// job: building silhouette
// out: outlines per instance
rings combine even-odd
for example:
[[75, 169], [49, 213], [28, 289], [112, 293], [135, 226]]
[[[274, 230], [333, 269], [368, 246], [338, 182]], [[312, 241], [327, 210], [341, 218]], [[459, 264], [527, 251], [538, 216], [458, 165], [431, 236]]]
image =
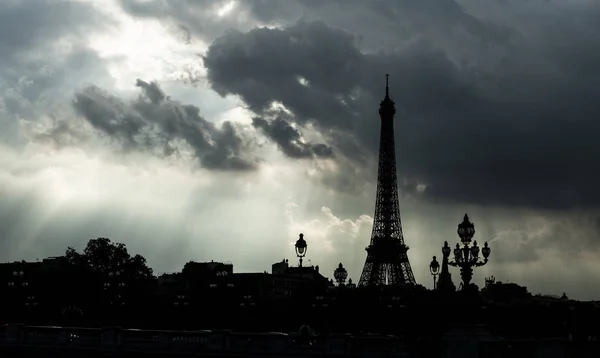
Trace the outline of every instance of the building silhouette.
[[377, 189], [374, 220], [370, 245], [366, 248], [367, 258], [359, 282], [359, 286], [367, 286], [390, 285], [394, 286], [415, 285], [416, 283], [407, 255], [408, 246], [405, 245], [400, 216], [397, 184], [394, 129], [393, 123], [395, 112], [395, 104], [389, 96], [389, 85], [388, 81], [389, 75], [386, 74], [386, 88], [385, 97], [380, 104], [379, 112], [381, 119], [380, 148], [379, 157]]

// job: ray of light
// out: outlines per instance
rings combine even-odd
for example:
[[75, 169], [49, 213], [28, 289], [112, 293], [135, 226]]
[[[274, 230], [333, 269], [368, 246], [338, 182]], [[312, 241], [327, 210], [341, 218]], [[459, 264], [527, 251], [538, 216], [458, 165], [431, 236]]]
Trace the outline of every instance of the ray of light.
[[117, 22], [117, 26], [110, 31], [91, 35], [89, 39], [89, 45], [103, 57], [118, 60], [108, 65], [109, 71], [117, 82], [118, 89], [124, 91], [131, 91], [135, 78], [148, 78], [154, 80], [172, 80], [184, 77], [191, 71], [198, 75], [202, 76], [204, 71], [198, 60], [196, 54], [205, 52], [209, 45], [196, 39], [190, 44], [171, 34], [162, 23], [156, 20], [141, 20], [132, 18], [123, 12], [118, 5], [109, 1], [104, 4], [97, 4], [98, 10], [109, 14]]
[[229, 1], [225, 3], [225, 4], [218, 8], [216, 12], [219, 17], [224, 17], [232, 13], [238, 3], [235, 1]]

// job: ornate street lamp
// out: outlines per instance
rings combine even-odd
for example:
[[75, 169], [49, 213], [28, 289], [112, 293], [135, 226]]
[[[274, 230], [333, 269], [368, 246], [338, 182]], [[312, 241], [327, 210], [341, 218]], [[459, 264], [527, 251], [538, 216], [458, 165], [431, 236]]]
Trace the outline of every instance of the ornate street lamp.
[[15, 271], [11, 274], [13, 275], [13, 280], [9, 282], [8, 281], [8, 286], [12, 288], [21, 286], [24, 287], [28, 287], [29, 283], [23, 278], [25, 272], [21, 271]]
[[37, 304], [36, 297], [32, 295], [26, 297], [25, 306], [29, 307], [33, 307], [37, 306]]
[[[107, 294], [109, 301], [109, 305], [115, 305], [122, 306], [126, 304], [124, 299], [122, 290], [125, 288], [126, 284], [124, 281], [124, 277], [125, 271], [123, 268], [119, 268], [108, 272], [106, 281], [103, 283], [103, 287]], [[123, 261], [123, 265], [127, 262]]]
[[255, 305], [255, 303], [252, 297], [252, 295], [245, 295], [243, 296], [243, 300], [240, 304], [241, 307], [254, 307]]
[[299, 267], [302, 267], [303, 258], [305, 257], [307, 249], [307, 244], [303, 237], [305, 236], [301, 233], [299, 235], [299, 239], [296, 241], [295, 248], [297, 256], [299, 259]]
[[[462, 249], [458, 243], [453, 251], [454, 255], [454, 261], [449, 261], [448, 264], [456, 267], [460, 267], [461, 271], [461, 277], [463, 281], [463, 289], [467, 289], [471, 281], [474, 267], [479, 267], [485, 265], [488, 261], [491, 251], [491, 250], [486, 241], [481, 251], [484, 260], [479, 260], [480, 248], [475, 240], [471, 246], [471, 241], [475, 233], [474, 224], [470, 222], [467, 214], [465, 214], [463, 222], [458, 225], [457, 233], [463, 245]], [[445, 257], [449, 256], [451, 250], [446, 241], [442, 250]]]
[[328, 285], [328, 290], [333, 291], [336, 287], [333, 279], [330, 279]]
[[187, 296], [182, 294], [178, 294], [173, 302], [174, 306], [185, 307], [183, 306], [188, 306]]
[[348, 275], [347, 270], [344, 268], [342, 263], [339, 263], [338, 268], [334, 270], [334, 277], [339, 287], [340, 286], [344, 286]]
[[356, 288], [356, 283], [355, 285], [350, 277], [348, 280], [348, 285], [347, 283], [346, 287], [351, 289]]
[[315, 308], [327, 308], [329, 305], [327, 300], [325, 296], [321, 295], [319, 295], [315, 297], [315, 303], [313, 303], [312, 307]]
[[443, 257], [447, 259], [448, 259], [451, 252], [451, 250], [446, 241], [442, 249]]
[[433, 256], [433, 258], [430, 264], [429, 269], [430, 267], [430, 272], [433, 277], [434, 285], [433, 284], [434, 291], [436, 288], [436, 277], [438, 273], [440, 265], [436, 258], [436, 256]]
[[487, 288], [494, 284], [496, 281], [494, 276], [490, 276], [485, 278], [485, 287]]
[[33, 305], [34, 300], [33, 296], [28, 296], [28, 291], [29, 283], [25, 274], [22, 270], [17, 271], [12, 271], [12, 279], [8, 283], [8, 287], [13, 291], [12, 293], [17, 300], [22, 301], [18, 304], [23, 304], [28, 307], [30, 303]]

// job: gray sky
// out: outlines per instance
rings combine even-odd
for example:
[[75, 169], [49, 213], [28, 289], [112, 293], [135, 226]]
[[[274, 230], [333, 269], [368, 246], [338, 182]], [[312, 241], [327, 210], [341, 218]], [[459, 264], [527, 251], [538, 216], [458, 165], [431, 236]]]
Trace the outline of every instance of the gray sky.
[[[10, 0], [0, 6], [0, 260], [34, 259], [61, 254], [68, 244], [81, 249], [90, 238], [106, 236], [145, 256], [157, 272], [179, 271], [187, 260], [232, 260], [236, 271], [261, 271], [285, 257], [295, 262], [292, 245], [302, 231], [309, 245], [308, 258], [330, 276], [341, 260], [355, 280], [360, 275], [370, 237], [375, 189], [379, 126], [378, 105], [384, 94], [384, 73], [390, 73], [391, 94], [397, 105], [396, 134], [401, 214], [411, 262], [417, 281], [431, 287], [428, 263], [446, 241], [457, 242], [456, 226], [466, 211], [475, 223], [479, 242], [489, 241], [493, 251], [489, 265], [476, 270], [475, 282], [482, 286], [485, 275], [526, 285], [531, 291], [588, 299], [600, 297], [600, 217], [599, 207], [600, 95], [600, 2], [589, 0], [457, 0], [338, 0], [240, 1], [198, 0], [130, 0], [28, 1]], [[458, 285], [458, 270], [451, 271]]]

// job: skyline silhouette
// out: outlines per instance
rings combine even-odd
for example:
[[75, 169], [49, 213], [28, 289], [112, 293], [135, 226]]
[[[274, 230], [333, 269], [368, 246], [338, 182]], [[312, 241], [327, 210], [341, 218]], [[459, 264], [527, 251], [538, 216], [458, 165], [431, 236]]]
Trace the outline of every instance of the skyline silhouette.
[[[475, 270], [473, 279], [480, 287], [487, 276], [526, 286], [533, 293], [567, 294], [576, 299], [600, 298], [599, 206], [598, 121], [596, 76], [600, 71], [594, 44], [600, 25], [595, 2], [505, 1], [482, 5], [475, 1], [383, 1], [376, 4], [292, 1], [279, 3], [229, 1], [164, 3], [159, 1], [108, 0], [97, 2], [15, 2], [0, 9], [0, 90], [0, 262], [60, 256], [69, 245], [81, 250], [90, 238], [106, 237], [145, 257], [155, 272], [177, 272], [187, 261], [233, 261], [237, 272], [262, 272], [285, 257], [292, 260], [293, 246], [300, 232], [306, 234], [310, 260], [330, 278], [340, 261], [358, 284], [372, 227], [375, 199], [380, 122], [376, 108], [382, 97], [382, 75], [389, 72], [395, 107], [396, 160], [403, 229], [416, 282], [432, 287], [428, 265], [435, 254], [441, 262], [443, 242], [456, 243], [456, 224], [466, 211], [477, 224], [477, 241], [488, 241], [494, 251], [488, 264]], [[458, 268], [450, 268], [455, 285], [459, 284]], [[12, 31], [27, 22], [27, 31]]]
[[[63, 255], [43, 258], [34, 261], [18, 260], [0, 263], [5, 279], [8, 280], [9, 292], [21, 281], [25, 282], [33, 278], [36, 282], [44, 275], [49, 275], [55, 279], [64, 280], [66, 265], [72, 265], [80, 269], [84, 267], [88, 275], [100, 275], [99, 277], [112, 277], [116, 271], [123, 273], [123, 280], [157, 281], [170, 281], [172, 276], [182, 274], [189, 279], [190, 272], [186, 273], [190, 265], [205, 266], [211, 271], [223, 267], [226, 272], [219, 276], [225, 276], [233, 274], [262, 274], [283, 275], [287, 270], [306, 269], [314, 272], [325, 280], [325, 286], [345, 286], [349, 288], [363, 288], [386, 287], [403, 290], [423, 289], [438, 290], [442, 293], [459, 292], [463, 289], [463, 267], [456, 264], [456, 252], [454, 252], [450, 264], [455, 267], [462, 267], [455, 275], [460, 285], [454, 285], [449, 273], [447, 259], [452, 251], [445, 252], [448, 242], [444, 243], [441, 252], [444, 257], [441, 272], [439, 262], [433, 267], [436, 257], [435, 255], [428, 268], [434, 279], [434, 286], [427, 288], [427, 283], [371, 280], [361, 285], [354, 283], [343, 263], [339, 263], [334, 271], [329, 273], [320, 270], [320, 264], [313, 265], [310, 259], [303, 266], [303, 260], [307, 257], [308, 245], [302, 232], [295, 244], [295, 256], [291, 262], [287, 258], [272, 263], [270, 272], [240, 272], [231, 261], [221, 261], [199, 262], [192, 260], [186, 262], [182, 269], [174, 272], [155, 272], [142, 254], [129, 252], [125, 244], [113, 241], [105, 237], [90, 239], [83, 250], [79, 251], [73, 247], [67, 247]], [[485, 262], [474, 265], [467, 276], [470, 283], [479, 289], [483, 289], [497, 282], [495, 276], [486, 277], [483, 282], [472, 282], [473, 268], [482, 266], [487, 263], [490, 252], [486, 241], [483, 251], [489, 250], [482, 255]], [[520, 286], [529, 296], [553, 298], [561, 297], [552, 293], [529, 292], [527, 288], [509, 280], [503, 284]], [[472, 226], [466, 213], [463, 220], [458, 226], [458, 234], [465, 224]], [[435, 284], [438, 273], [443, 285]], [[45, 288], [35, 287], [33, 291], [42, 292]], [[566, 293], [562, 292], [562, 297], [566, 297]], [[475, 240], [471, 246], [477, 245]], [[472, 247], [464, 246], [470, 250]], [[460, 237], [464, 245], [464, 239]], [[299, 250], [300, 245], [303, 249]]]

